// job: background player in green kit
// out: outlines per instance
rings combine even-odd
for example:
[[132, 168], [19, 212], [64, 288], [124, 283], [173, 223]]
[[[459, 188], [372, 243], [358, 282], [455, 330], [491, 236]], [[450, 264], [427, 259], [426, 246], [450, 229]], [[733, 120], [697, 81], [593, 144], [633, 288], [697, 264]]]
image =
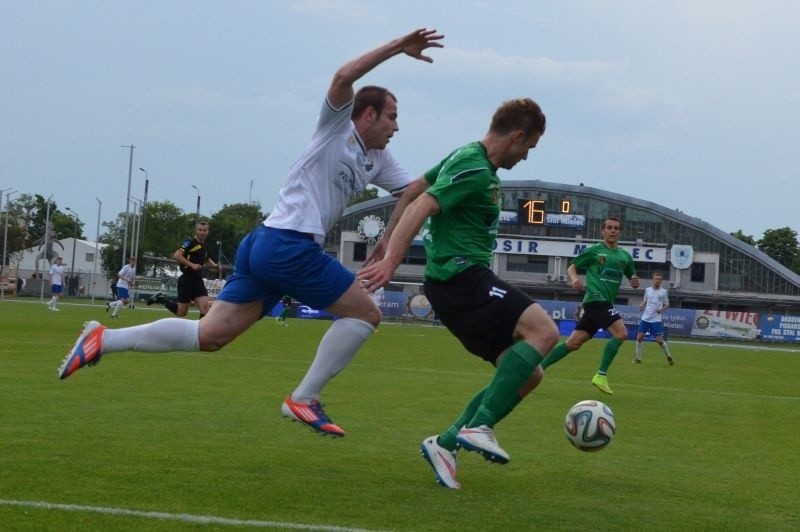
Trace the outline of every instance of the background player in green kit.
[[276, 318], [276, 320], [279, 324], [283, 326], [287, 326], [286, 320], [290, 309], [293, 301], [291, 297], [285, 294], [281, 300], [283, 307], [280, 313]]
[[468, 402], [462, 414], [443, 432], [423, 440], [421, 450], [441, 485], [454, 489], [460, 488], [456, 475], [458, 447], [477, 452], [492, 462], [506, 464], [510, 458], [495, 439], [494, 426], [509, 414], [540, 381], [543, 373], [539, 366], [543, 355], [549, 352], [558, 340], [558, 329], [544, 309], [519, 289], [496, 277], [490, 267], [501, 207], [499, 168], [509, 169], [528, 156], [545, 130], [545, 116], [532, 99], [520, 98], [503, 103], [495, 112], [488, 132], [480, 142], [472, 142], [453, 152], [423, 175], [430, 187], [406, 208], [390, 238], [383, 260], [367, 265], [357, 275], [372, 293], [388, 282], [404, 257], [411, 242], [426, 220], [423, 236], [427, 258], [424, 276], [424, 292], [439, 319], [460, 341], [468, 351], [494, 365], [496, 369], [493, 379]]
[[[607, 374], [608, 369], [628, 335], [627, 329], [619, 313], [613, 306], [623, 277], [628, 277], [633, 288], [639, 288], [639, 278], [636, 274], [633, 259], [629, 253], [618, 246], [621, 229], [620, 219], [614, 217], [610, 217], [605, 220], [602, 231], [603, 241], [584, 249], [579, 256], [574, 259], [567, 270], [570, 283], [576, 290], [586, 290], [582, 305], [584, 314], [579, 320], [575, 329], [565, 342], [559, 343], [541, 364], [543, 369], [561, 359], [569, 353], [577, 350], [595, 335], [600, 328], [607, 330], [612, 336], [605, 345], [597, 374], [592, 378], [592, 383], [607, 395], [613, 393], [608, 383]], [[578, 274], [578, 268], [586, 270], [586, 282], [585, 287]]]

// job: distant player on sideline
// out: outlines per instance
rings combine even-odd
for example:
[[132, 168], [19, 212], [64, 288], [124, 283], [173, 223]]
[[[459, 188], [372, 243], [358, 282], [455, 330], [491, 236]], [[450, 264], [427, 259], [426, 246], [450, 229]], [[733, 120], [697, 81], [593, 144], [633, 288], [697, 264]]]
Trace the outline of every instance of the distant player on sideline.
[[55, 261], [51, 266], [48, 274], [51, 288], [51, 299], [48, 304], [48, 308], [52, 311], [61, 311], [57, 308], [57, 304], [63, 291], [64, 267], [61, 257], [57, 257]]
[[292, 298], [289, 296], [284, 296], [281, 301], [283, 307], [280, 313], [276, 318], [276, 320], [280, 325], [285, 326], [289, 326], [286, 322], [287, 316], [290, 309], [292, 305]]
[[147, 306], [157, 303], [162, 304], [171, 312], [177, 316], [182, 317], [187, 315], [189, 306], [193, 301], [199, 311], [201, 319], [207, 314], [211, 305], [202, 274], [203, 267], [219, 270], [219, 266], [211, 259], [205, 244], [209, 233], [209, 224], [205, 221], [201, 221], [196, 224], [194, 236], [183, 241], [179, 247], [172, 256], [178, 263], [182, 273], [178, 280], [178, 302], [174, 301], [165, 297], [164, 292], [159, 292], [147, 300]]
[[636, 342], [636, 357], [633, 363], [642, 364], [643, 341], [647, 333], [652, 335], [664, 353], [667, 361], [670, 365], [674, 364], [667, 342], [664, 338], [662, 318], [669, 306], [668, 291], [661, 286], [663, 278], [661, 273], [653, 272], [651, 287], [646, 287], [643, 300], [639, 307], [643, 312], [638, 327]]
[[106, 304], [106, 311], [113, 308], [111, 318], [119, 319], [119, 314], [123, 306], [130, 304], [130, 295], [129, 291], [135, 286], [136, 264], [136, 257], [130, 257], [128, 263], [118, 272], [117, 289], [118, 300]]
[[[542, 368], [546, 368], [561, 359], [569, 353], [578, 350], [602, 328], [609, 332], [612, 336], [605, 345], [598, 370], [591, 383], [606, 394], [613, 394], [607, 380], [607, 372], [621, 346], [628, 336], [627, 328], [614, 304], [623, 276], [629, 278], [631, 287], [638, 288], [640, 281], [636, 273], [632, 256], [618, 245], [621, 228], [620, 220], [615, 217], [608, 217], [604, 222], [602, 230], [603, 241], [585, 249], [571, 263], [567, 270], [570, 283], [574, 289], [586, 292], [582, 302], [583, 314], [572, 333], [565, 342], [559, 343], [542, 362]], [[586, 269], [586, 281], [585, 285], [578, 275], [577, 268]]]

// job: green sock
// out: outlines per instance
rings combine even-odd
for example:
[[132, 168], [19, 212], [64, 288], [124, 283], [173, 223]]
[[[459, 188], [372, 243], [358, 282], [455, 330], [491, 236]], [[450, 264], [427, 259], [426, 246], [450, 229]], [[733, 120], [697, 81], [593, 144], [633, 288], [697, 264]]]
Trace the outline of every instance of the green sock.
[[465, 410], [449, 429], [439, 435], [437, 443], [442, 447], [450, 451], [456, 450], [457, 446], [457, 435], [459, 430], [467, 424], [474, 416], [483, 399], [485, 393], [488, 387], [478, 392], [469, 402]]
[[605, 375], [618, 352], [623, 342], [624, 341], [612, 336], [607, 342], [603, 351], [600, 365], [598, 371], [598, 373]]
[[504, 412], [498, 417], [496, 423], [498, 423], [503, 419], [509, 415], [518, 404], [525, 398], [518, 393], [514, 395], [514, 396]]
[[547, 356], [543, 359], [541, 364], [543, 369], [545, 369], [549, 366], [557, 362], [565, 357], [570, 351], [567, 346], [566, 342], [561, 342], [554, 347]]
[[541, 354], [529, 344], [520, 340], [506, 350], [491, 382], [487, 388], [482, 401], [473, 418], [464, 426], [473, 427], [484, 425], [492, 427], [509, 412], [511, 406], [517, 397], [517, 404], [519, 400], [518, 390], [529, 380], [537, 366], [541, 363], [542, 358]]

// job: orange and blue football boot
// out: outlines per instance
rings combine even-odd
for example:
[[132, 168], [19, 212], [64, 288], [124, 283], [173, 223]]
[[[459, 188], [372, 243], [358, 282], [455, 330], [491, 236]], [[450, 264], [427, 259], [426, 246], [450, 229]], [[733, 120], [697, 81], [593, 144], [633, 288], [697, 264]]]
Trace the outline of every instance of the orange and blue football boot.
[[301, 422], [315, 431], [324, 435], [328, 435], [334, 437], [342, 437], [346, 434], [339, 426], [333, 423], [325, 413], [319, 400], [312, 400], [308, 402], [298, 402], [293, 400], [290, 393], [284, 401], [281, 408], [283, 415], [295, 421]]
[[87, 365], [93, 366], [100, 362], [102, 343], [102, 333], [108, 328], [95, 321], [84, 322], [84, 326], [72, 349], [68, 352], [61, 365], [58, 372], [60, 380], [68, 377], [77, 370]]

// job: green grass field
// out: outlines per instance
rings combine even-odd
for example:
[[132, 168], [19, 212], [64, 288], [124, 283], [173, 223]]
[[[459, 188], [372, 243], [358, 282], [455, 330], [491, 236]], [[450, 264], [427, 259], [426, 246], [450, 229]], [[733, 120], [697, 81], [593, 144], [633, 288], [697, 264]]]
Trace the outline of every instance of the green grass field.
[[[170, 316], [165, 309], [136, 308], [111, 324], [102, 307], [61, 304], [61, 313], [50, 313], [42, 303], [0, 302], [0, 530], [88, 530], [121, 531], [262, 529], [523, 531], [532, 530], [799, 530], [800, 522], [800, 350], [776, 350], [672, 341], [676, 365], [670, 368], [655, 345], [647, 344], [643, 366], [632, 365], [633, 343], [624, 345], [608, 376], [616, 395], [604, 396], [590, 385], [603, 343], [597, 339], [550, 369], [542, 385], [496, 428], [499, 441], [513, 458], [507, 466], [492, 465], [473, 453], [460, 453], [460, 492], [440, 487], [419, 452], [420, 440], [447, 427], [474, 392], [489, 382], [491, 367], [465, 352], [445, 329], [387, 324], [367, 343], [350, 367], [329, 385], [323, 398], [328, 414], [349, 433], [343, 440], [326, 439], [280, 417], [280, 403], [303, 375], [329, 322], [291, 320], [286, 328], [267, 318], [222, 351], [211, 354], [109, 354], [98, 367], [84, 369], [62, 382], [55, 372], [85, 319], [94, 318], [118, 328]], [[594, 398], [606, 402], [616, 412], [617, 438], [601, 453], [583, 453], [571, 447], [562, 432], [563, 417], [574, 402]]]

